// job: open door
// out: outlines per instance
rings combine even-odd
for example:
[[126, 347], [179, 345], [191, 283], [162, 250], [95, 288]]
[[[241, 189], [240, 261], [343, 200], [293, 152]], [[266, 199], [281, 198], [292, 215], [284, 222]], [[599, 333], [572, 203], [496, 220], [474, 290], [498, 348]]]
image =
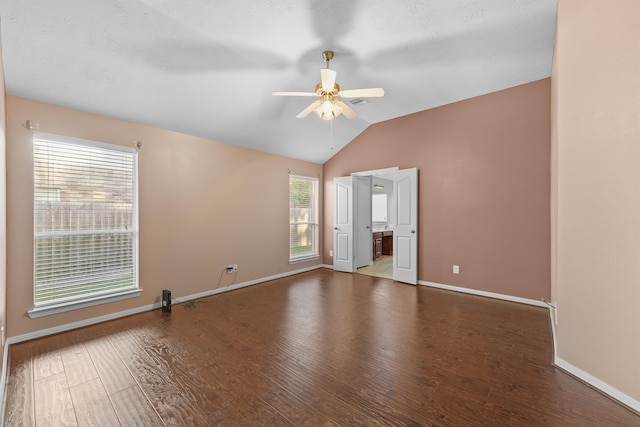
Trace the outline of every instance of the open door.
[[353, 179], [350, 177], [340, 177], [334, 178], [334, 193], [335, 197], [334, 206], [334, 255], [333, 266], [335, 271], [355, 272], [354, 263], [353, 221], [354, 223], [353, 208], [354, 197], [353, 192]]
[[355, 219], [353, 227], [355, 234], [354, 238], [355, 252], [354, 264], [355, 269], [372, 264], [373, 257], [372, 238], [372, 176], [353, 176], [355, 199], [354, 213]]
[[393, 236], [394, 241], [393, 279], [402, 282], [417, 285], [417, 261], [418, 211], [417, 206], [418, 194], [417, 190], [418, 182], [416, 168], [397, 171], [394, 175], [394, 197], [393, 201], [395, 221]]

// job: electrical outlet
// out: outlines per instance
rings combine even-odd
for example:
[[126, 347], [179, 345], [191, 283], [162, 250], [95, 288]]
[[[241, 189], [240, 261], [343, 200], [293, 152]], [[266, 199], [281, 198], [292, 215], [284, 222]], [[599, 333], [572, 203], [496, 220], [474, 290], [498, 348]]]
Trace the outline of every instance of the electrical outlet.
[[235, 263], [232, 267], [232, 272], [237, 272], [238, 270], [238, 265], [236, 264]]
[[459, 265], [453, 265], [453, 274], [459, 274]]
[[333, 250], [330, 250], [329, 253], [330, 257], [333, 257]]
[[234, 266], [232, 265], [228, 265], [226, 268], [226, 272], [229, 274], [233, 272]]

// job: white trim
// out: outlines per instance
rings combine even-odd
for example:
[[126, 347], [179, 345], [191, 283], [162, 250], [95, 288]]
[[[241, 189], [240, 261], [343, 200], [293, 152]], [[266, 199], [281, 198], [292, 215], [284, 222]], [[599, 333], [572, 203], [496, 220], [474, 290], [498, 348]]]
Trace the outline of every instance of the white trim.
[[35, 307], [27, 312], [28, 316], [32, 319], [61, 313], [89, 307], [113, 302], [138, 297], [142, 294], [142, 289], [134, 289], [121, 292], [108, 294], [86, 299], [52, 305], [48, 305], [40, 307]]
[[40, 330], [29, 333], [8, 338], [7, 341], [8, 344], [13, 344], [31, 340], [63, 332], [112, 320], [140, 313], [161, 307], [161, 302], [139, 307], [84, 320], [54, 327]]
[[289, 260], [289, 264], [295, 264], [304, 262], [317, 260], [321, 258], [319, 254], [314, 254], [312, 255], [308, 255], [296, 257]]
[[555, 308], [547, 303], [548, 306], [551, 326], [552, 335], [553, 343], [553, 355], [554, 361], [556, 360], [557, 356], [557, 343], [556, 334], [555, 313]]
[[137, 148], [122, 145], [114, 144], [98, 141], [87, 140], [79, 138], [58, 135], [40, 132], [35, 132], [32, 138], [44, 141], [48, 141], [66, 144], [74, 144], [97, 148], [107, 149], [112, 150], [129, 153], [137, 153]]
[[542, 301], [502, 294], [455, 286], [425, 281], [418, 281], [419, 286], [420, 285], [469, 294], [514, 302], [547, 308], [548, 306]]
[[292, 178], [306, 180], [311, 181], [317, 183], [319, 182], [319, 178], [310, 176], [293, 174], [289, 174], [289, 177]]
[[178, 303], [221, 293], [228, 291], [246, 287], [269, 281], [294, 275], [314, 270], [321, 268], [321, 264], [297, 270], [278, 274], [257, 279], [217, 289], [174, 299], [172, 299], [172, 304], [174, 301]]
[[556, 356], [554, 359], [554, 364], [559, 368], [576, 377], [599, 390], [622, 404], [635, 411], [640, 413], [640, 402], [586, 372], [574, 366], [568, 362]]
[[5, 343], [4, 347], [2, 365], [2, 374], [0, 377], [0, 426], [4, 425], [4, 413], [5, 405], [6, 387], [8, 364], [8, 349], [9, 345], [8, 340]]
[[[320, 247], [320, 228], [317, 220], [319, 217], [319, 208], [321, 203], [320, 198], [319, 183], [319, 179], [320, 178], [293, 174], [289, 174], [288, 182], [289, 186], [289, 219], [292, 208], [291, 203], [291, 185], [292, 179], [297, 180], [305, 180], [311, 182], [313, 186], [312, 191], [312, 210], [313, 221], [297, 222], [293, 223], [289, 220], [289, 228], [292, 225], [307, 224], [312, 226], [313, 241], [311, 245], [315, 247], [315, 252], [310, 254], [309, 253], [302, 255], [292, 257], [290, 253], [288, 262], [290, 265], [320, 259], [320, 256], [318, 248]], [[289, 238], [291, 238], [291, 229], [289, 232]]]
[[427, 286], [442, 289], [498, 299], [546, 308], [549, 312], [553, 342], [553, 351], [554, 365], [586, 383], [627, 407], [634, 411], [640, 413], [640, 401], [636, 400], [588, 373], [574, 366], [557, 356], [557, 350], [556, 327], [554, 320], [555, 308], [544, 302], [535, 300], [478, 290], [424, 281], [418, 281], [419, 285]]
[[[94, 148], [103, 152], [120, 153], [120, 159], [124, 162], [119, 167], [120, 172], [126, 172], [130, 161], [133, 184], [132, 204], [133, 218], [131, 230], [88, 230], [81, 231], [75, 230], [57, 232], [53, 230], [37, 233], [35, 221], [33, 225], [33, 231], [34, 245], [39, 239], [48, 238], [86, 236], [94, 235], [105, 236], [112, 235], [131, 236], [131, 248], [135, 279], [134, 285], [123, 288], [58, 299], [52, 301], [38, 302], [37, 293], [42, 280], [49, 281], [53, 279], [55, 283], [46, 285], [56, 289], [64, 284], [56, 279], [60, 279], [53, 270], [42, 275], [34, 274], [33, 280], [34, 300], [34, 305], [32, 309], [27, 311], [28, 316], [33, 319], [131, 298], [139, 297], [143, 291], [139, 287], [139, 268], [138, 189], [138, 153], [136, 148], [113, 144], [45, 133], [35, 132], [32, 139], [33, 147], [34, 164], [38, 162], [37, 149], [41, 144], [47, 151], [40, 154], [45, 158], [49, 151], [48, 147], [57, 145], [61, 147], [78, 146]], [[87, 153], [79, 157], [82, 163], [93, 158], [92, 154]], [[34, 266], [38, 266], [40, 258], [34, 249], [33, 256]], [[52, 167], [48, 162], [45, 166], [48, 171]], [[53, 153], [53, 163], [58, 154]], [[80, 168], [76, 170], [74, 164], [74, 172], [80, 172]]]
[[[419, 285], [499, 299], [548, 308], [551, 320], [554, 349], [554, 365], [587, 383], [635, 411], [640, 412], [640, 401], [636, 400], [567, 362], [557, 356], [556, 333], [555, 325], [553, 321], [553, 309], [542, 302], [523, 298], [459, 287], [423, 281], [418, 281]], [[8, 367], [8, 351], [9, 345], [107, 321], [147, 311], [161, 307], [161, 302], [136, 308], [60, 326], [8, 338], [5, 343], [0, 380], [0, 425], [2, 425], [4, 414], [4, 405]], [[200, 298], [232, 290], [250, 286], [264, 282], [322, 268], [333, 269], [333, 265], [321, 264], [314, 266], [253, 280], [222, 288], [174, 299], [171, 301], [177, 303]]]
[[[6, 390], [6, 384], [8, 373], [8, 350], [10, 345], [87, 326], [156, 309], [161, 307], [161, 302], [89, 319], [17, 336], [8, 338], [5, 343], [2, 364], [2, 374], [0, 377], [0, 426], [3, 426]], [[314, 266], [266, 277], [222, 288], [178, 298], [171, 299], [176, 303], [205, 297], [211, 295], [216, 294], [273, 280], [322, 268], [333, 269], [331, 265], [322, 264]]]
[[[155, 303], [131, 309], [119, 312], [58, 326], [8, 338], [5, 345], [18, 343], [59, 333], [91, 325], [152, 310], [161, 307], [161, 302]], [[225, 287], [177, 298], [172, 298], [172, 303], [178, 303], [204, 297], [261, 283], [318, 269], [323, 268], [322, 264], [309, 267], [262, 278]]]
[[399, 171], [399, 167], [389, 167], [391, 168], [378, 169], [374, 170], [364, 171], [355, 172], [351, 173], [351, 176], [361, 176], [380, 175], [391, 174], [396, 172]]
[[[4, 415], [6, 388], [6, 384], [8, 372], [8, 353], [9, 345], [79, 328], [120, 318], [156, 309], [161, 307], [161, 302], [89, 319], [17, 336], [8, 338], [5, 343], [2, 365], [2, 374], [0, 377], [0, 425], [3, 425]], [[305, 268], [258, 279], [222, 288], [173, 299], [171, 300], [176, 303], [205, 297], [211, 295], [258, 284], [264, 282], [322, 268], [333, 269], [332, 265], [322, 264]]]

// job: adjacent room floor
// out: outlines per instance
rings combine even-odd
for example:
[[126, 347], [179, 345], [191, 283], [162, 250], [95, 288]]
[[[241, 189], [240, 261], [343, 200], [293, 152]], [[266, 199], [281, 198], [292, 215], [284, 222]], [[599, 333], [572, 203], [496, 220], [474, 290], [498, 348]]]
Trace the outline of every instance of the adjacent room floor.
[[171, 314], [157, 310], [11, 346], [5, 418], [5, 426], [76, 425], [124, 426], [287, 425], [336, 426], [367, 425], [452, 425], [583, 426], [640, 425], [640, 417], [553, 366], [549, 314], [542, 308], [424, 287], [416, 287], [366, 275], [340, 273], [322, 269], [218, 295], [188, 304], [174, 305]]
[[389, 255], [382, 255], [378, 259], [373, 261], [372, 265], [363, 267], [357, 269], [357, 273], [362, 274], [373, 276], [386, 278], [393, 279], [393, 256]]

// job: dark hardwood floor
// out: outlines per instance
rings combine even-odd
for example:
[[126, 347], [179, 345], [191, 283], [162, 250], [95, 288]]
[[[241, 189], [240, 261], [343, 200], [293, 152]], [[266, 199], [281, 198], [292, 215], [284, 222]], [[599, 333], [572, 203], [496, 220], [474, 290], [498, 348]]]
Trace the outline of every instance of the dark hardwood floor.
[[640, 417], [551, 365], [552, 343], [548, 314], [545, 309], [429, 288], [401, 284], [385, 279], [322, 269], [210, 297], [191, 306], [175, 304], [170, 314], [157, 310], [11, 346], [5, 417], [5, 426], [203, 426], [304, 425], [313, 426], [392, 425], [587, 426], [640, 425]]

